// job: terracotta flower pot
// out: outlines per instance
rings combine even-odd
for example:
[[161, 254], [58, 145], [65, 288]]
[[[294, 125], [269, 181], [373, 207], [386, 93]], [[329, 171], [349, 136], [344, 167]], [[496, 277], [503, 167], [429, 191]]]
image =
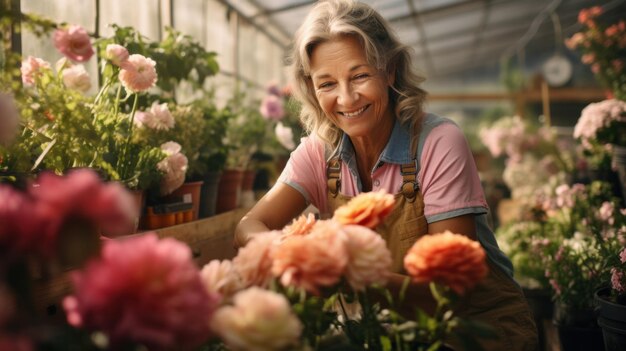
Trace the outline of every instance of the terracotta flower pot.
[[218, 189], [216, 213], [222, 213], [237, 208], [239, 198], [241, 191], [241, 186], [243, 178], [243, 171], [236, 169], [228, 169], [223, 171], [219, 184]]

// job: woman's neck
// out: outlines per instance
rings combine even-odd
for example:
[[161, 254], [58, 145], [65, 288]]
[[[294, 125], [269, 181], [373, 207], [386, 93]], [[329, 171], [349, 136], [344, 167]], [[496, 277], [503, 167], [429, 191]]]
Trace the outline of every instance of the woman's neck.
[[371, 190], [371, 172], [388, 142], [394, 125], [394, 120], [390, 118], [388, 123], [384, 123], [375, 135], [364, 137], [351, 138], [352, 143], [355, 151], [358, 171], [363, 187], [363, 191], [367, 191]]

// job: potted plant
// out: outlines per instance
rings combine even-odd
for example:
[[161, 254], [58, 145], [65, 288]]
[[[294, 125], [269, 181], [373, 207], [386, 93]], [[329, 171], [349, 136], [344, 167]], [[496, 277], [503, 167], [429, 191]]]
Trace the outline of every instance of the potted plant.
[[611, 285], [597, 291], [595, 297], [599, 306], [598, 323], [602, 329], [605, 347], [607, 351], [616, 351], [626, 349], [626, 245], [622, 245], [625, 246], [617, 253], [607, 258], [612, 261], [611, 274]]

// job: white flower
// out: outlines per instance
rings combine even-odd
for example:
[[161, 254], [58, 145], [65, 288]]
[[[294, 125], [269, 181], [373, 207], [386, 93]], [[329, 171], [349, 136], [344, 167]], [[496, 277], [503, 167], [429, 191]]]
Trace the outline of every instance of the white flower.
[[74, 89], [79, 91], [84, 92], [88, 91], [91, 87], [91, 83], [89, 75], [82, 64], [74, 65], [70, 67], [63, 69], [62, 74], [62, 78], [64, 83], [66, 87], [70, 89]]
[[280, 143], [284, 147], [289, 150], [293, 150], [295, 148], [295, 144], [293, 140], [293, 132], [291, 128], [283, 125], [281, 122], [278, 122], [275, 128], [275, 132], [277, 139]]

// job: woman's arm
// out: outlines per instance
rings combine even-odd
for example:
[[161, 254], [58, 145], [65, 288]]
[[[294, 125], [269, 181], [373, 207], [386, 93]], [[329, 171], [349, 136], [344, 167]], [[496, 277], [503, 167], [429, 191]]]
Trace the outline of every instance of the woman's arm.
[[302, 194], [292, 187], [281, 182], [279, 182], [262, 198], [255, 205], [241, 220], [237, 226], [235, 232], [234, 244], [236, 248], [243, 247], [255, 234], [270, 230], [277, 230], [281, 229], [306, 208], [306, 201]]

